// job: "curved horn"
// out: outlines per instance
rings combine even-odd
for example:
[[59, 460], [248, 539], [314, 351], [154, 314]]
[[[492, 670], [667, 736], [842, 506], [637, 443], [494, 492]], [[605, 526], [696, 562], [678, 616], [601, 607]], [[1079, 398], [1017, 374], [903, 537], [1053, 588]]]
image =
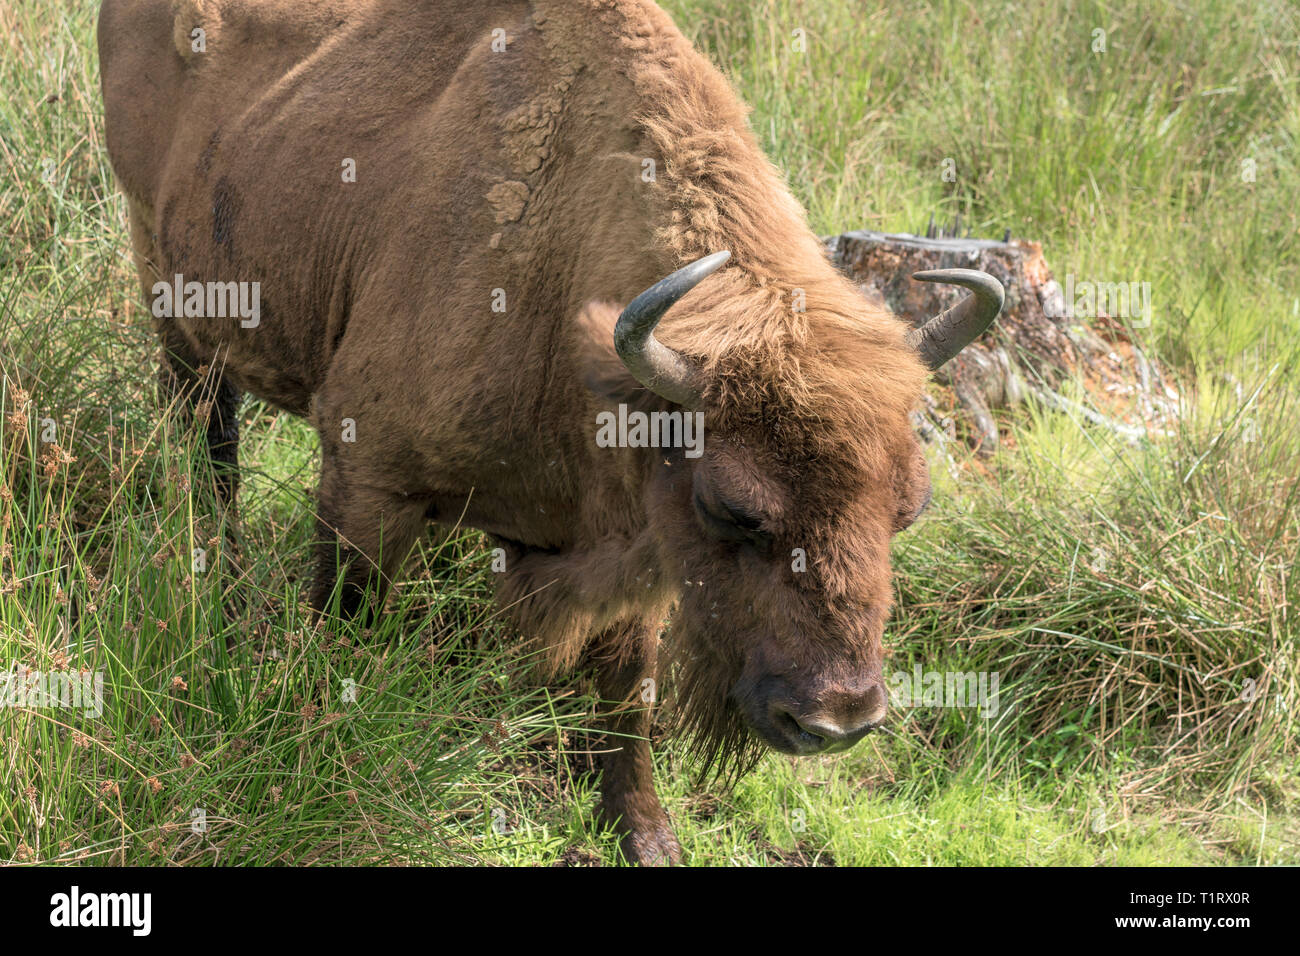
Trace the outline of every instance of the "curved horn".
[[990, 326], [1002, 309], [1005, 293], [1001, 282], [986, 272], [968, 269], [942, 269], [913, 273], [912, 279], [958, 285], [971, 290], [973, 294], [906, 334], [906, 340], [918, 353], [932, 371], [946, 363]]
[[664, 398], [688, 408], [697, 405], [701, 397], [695, 369], [678, 353], [659, 342], [652, 333], [666, 311], [697, 284], [729, 259], [730, 252], [724, 250], [708, 255], [675, 271], [641, 293], [624, 308], [614, 330], [615, 349], [629, 372], [644, 386]]

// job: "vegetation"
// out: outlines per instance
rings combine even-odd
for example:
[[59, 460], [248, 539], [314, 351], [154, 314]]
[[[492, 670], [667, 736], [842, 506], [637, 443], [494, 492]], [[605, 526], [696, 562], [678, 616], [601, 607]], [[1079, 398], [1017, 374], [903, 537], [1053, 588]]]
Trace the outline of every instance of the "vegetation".
[[[895, 709], [885, 732], [845, 755], [798, 761], [773, 756], [729, 794], [699, 783], [672, 745], [660, 749], [660, 789], [691, 863], [717, 864], [1300, 863], [1300, 589], [1296, 567], [1300, 481], [1300, 19], [1291, 3], [893, 0], [668, 0], [670, 13], [753, 105], [752, 126], [823, 234], [863, 227], [909, 232], [959, 212], [975, 233], [1040, 239], [1056, 274], [1151, 283], [1154, 319], [1132, 333], [1175, 370], [1182, 402], [1175, 432], [1136, 446], [1069, 416], [1022, 408], [1004, 418], [1007, 440], [992, 462], [935, 460], [932, 510], [895, 543], [898, 607], [888, 632], [892, 669], [999, 673], [1001, 701], [996, 718], [954, 709]], [[195, 434], [156, 403], [154, 346], [130, 259], [124, 209], [105, 156], [91, 0], [0, 5], [0, 663], [46, 672], [87, 670], [105, 675], [102, 714], [27, 707], [0, 709], [0, 862], [190, 863], [615, 863], [616, 840], [591, 826], [590, 687], [533, 685], [488, 602], [488, 553], [472, 532], [429, 543], [413, 556], [392, 612], [367, 633], [349, 625], [313, 626], [304, 608], [316, 440], [306, 425], [249, 400], [239, 529], [217, 522]], [[237, 535], [246, 581], [227, 596], [215, 568], [227, 534]]]

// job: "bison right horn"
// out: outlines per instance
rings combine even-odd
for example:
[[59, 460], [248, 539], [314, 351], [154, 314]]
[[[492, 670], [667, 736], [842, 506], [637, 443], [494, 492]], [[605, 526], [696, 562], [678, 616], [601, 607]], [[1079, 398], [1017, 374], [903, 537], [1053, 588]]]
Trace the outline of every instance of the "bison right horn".
[[615, 349], [626, 368], [641, 384], [663, 398], [687, 408], [697, 407], [701, 398], [697, 373], [690, 363], [677, 352], [659, 342], [653, 333], [662, 316], [686, 293], [730, 258], [730, 251], [723, 250], [704, 257], [677, 270], [639, 294], [621, 312], [614, 331]]
[[985, 272], [967, 269], [942, 269], [913, 273], [912, 279], [958, 285], [971, 290], [973, 294], [954, 306], [907, 333], [906, 340], [932, 371], [946, 363], [987, 329], [1001, 312], [1006, 292], [999, 280]]

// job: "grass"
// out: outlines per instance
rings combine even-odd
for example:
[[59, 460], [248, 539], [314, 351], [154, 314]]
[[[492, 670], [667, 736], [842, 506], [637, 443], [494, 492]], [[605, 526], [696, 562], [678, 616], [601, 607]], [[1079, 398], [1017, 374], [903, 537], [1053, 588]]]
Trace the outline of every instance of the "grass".
[[[896, 668], [999, 672], [1004, 700], [994, 721], [960, 710], [896, 709], [885, 733], [847, 755], [798, 762], [771, 756], [730, 794], [699, 785], [673, 745], [658, 751], [660, 791], [691, 863], [920, 865], [1300, 863], [1296, 550], [1300, 485], [1300, 220], [1292, 198], [1300, 188], [1300, 21], [1288, 3], [890, 2], [673, 0], [665, 6], [753, 105], [753, 127], [822, 234], [862, 227], [909, 231], [959, 212], [976, 233], [1039, 239], [1057, 276], [1151, 282], [1155, 314], [1142, 342], [1174, 370], [1184, 402], [1175, 435], [1135, 447], [1067, 416], [1021, 409], [1002, 418], [1008, 441], [993, 463], [934, 461], [935, 501], [925, 519], [896, 542], [898, 608], [887, 635]], [[427, 544], [412, 558], [394, 610], [370, 632], [315, 629], [303, 608], [316, 443], [307, 426], [251, 401], [246, 407], [239, 543], [249, 585], [233, 607], [215, 568], [226, 532], [207, 505], [195, 438], [153, 399], [154, 352], [131, 267], [123, 207], [104, 152], [90, 1], [0, 7], [0, 456], [0, 662], [46, 671], [87, 669], [105, 674], [105, 707], [98, 719], [49, 708], [0, 709], [0, 862], [229, 863], [617, 863], [614, 839], [591, 826], [589, 686], [538, 688], [508, 647], [488, 600], [487, 555], [473, 533]]]

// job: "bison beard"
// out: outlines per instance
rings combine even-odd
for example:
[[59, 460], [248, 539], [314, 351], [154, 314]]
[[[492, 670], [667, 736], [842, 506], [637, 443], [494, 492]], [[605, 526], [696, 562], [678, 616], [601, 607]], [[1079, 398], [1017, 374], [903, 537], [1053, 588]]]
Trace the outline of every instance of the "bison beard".
[[[602, 817], [618, 826], [628, 859], [659, 863], [681, 853], [653, 789], [643, 680], [669, 681], [675, 702], [671, 721], [706, 775], [733, 782], [770, 746], [792, 754], [848, 747], [884, 717], [881, 638], [890, 601], [888, 539], [916, 519], [929, 496], [928, 472], [908, 420], [928, 374], [991, 323], [1002, 300], [998, 283], [966, 270], [939, 270], [919, 278], [963, 284], [975, 293], [919, 330], [868, 304], [829, 263], [804, 214], [759, 148], [730, 86], [650, 0], [511, 0], [432, 4], [419, 0], [104, 0], [98, 30], [108, 152], [127, 202], [135, 263], [145, 297], [165, 277], [260, 289], [257, 322], [150, 310], [175, 383], [193, 387], [197, 368], [210, 367], [208, 448], [223, 469], [222, 502], [236, 495], [237, 396], [245, 390], [312, 422], [321, 439], [320, 532], [311, 602], [322, 611], [341, 577], [344, 612], [372, 612], [429, 518], [481, 529], [508, 553], [497, 597], [556, 675], [587, 661], [594, 664], [611, 747], [602, 764]], [[699, 411], [707, 433], [698, 458], [678, 449], [597, 447], [596, 416], [622, 404], [640, 411]], [[680, 600], [660, 662], [658, 634]], [[789, 557], [807, 551], [806, 572]]]
[[755, 766], [767, 751], [763, 742], [752, 733], [731, 697], [731, 692], [743, 661], [694, 653], [685, 642], [674, 643], [670, 638], [665, 663], [667, 696], [670, 702], [668, 730], [682, 740], [688, 754], [696, 763], [699, 778], [727, 787], [732, 786]]

